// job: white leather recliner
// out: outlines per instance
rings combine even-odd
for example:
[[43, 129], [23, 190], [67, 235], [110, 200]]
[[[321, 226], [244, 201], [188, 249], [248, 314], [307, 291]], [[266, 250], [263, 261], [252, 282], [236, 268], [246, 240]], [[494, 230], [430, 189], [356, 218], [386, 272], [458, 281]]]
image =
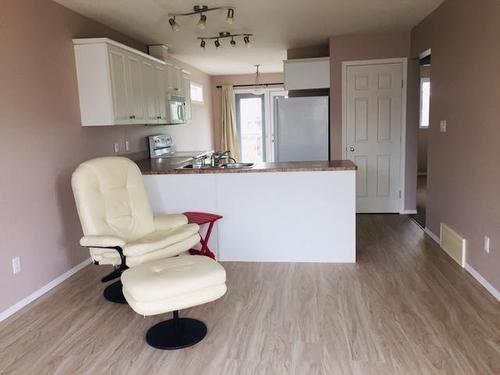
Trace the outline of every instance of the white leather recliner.
[[[187, 218], [181, 214], [160, 215], [154, 218], [144, 185], [142, 175], [137, 165], [129, 159], [122, 157], [102, 157], [83, 162], [72, 174], [72, 186], [77, 209], [84, 235], [80, 241], [81, 245], [89, 248], [91, 257], [97, 265], [115, 265], [115, 270], [103, 278], [103, 283], [119, 277], [128, 268], [147, 262], [178, 255], [190, 249], [200, 241], [198, 224], [188, 224]], [[126, 303], [122, 293], [122, 281], [118, 281], [105, 288], [104, 295], [111, 302]]]

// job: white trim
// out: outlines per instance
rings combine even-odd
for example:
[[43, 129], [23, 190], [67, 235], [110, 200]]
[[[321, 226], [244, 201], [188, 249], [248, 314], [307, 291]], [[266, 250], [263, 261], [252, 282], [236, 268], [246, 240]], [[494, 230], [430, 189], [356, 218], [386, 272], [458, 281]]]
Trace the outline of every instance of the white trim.
[[495, 297], [497, 301], [500, 301], [500, 291], [499, 291], [492, 285], [478, 272], [470, 265], [467, 263], [465, 263], [465, 270], [471, 274], [489, 293], [493, 295], [494, 299]]
[[400, 210], [400, 214], [404, 214], [408, 215], [413, 214], [417, 214], [417, 210], [415, 209], [405, 209], [401, 211]]
[[91, 259], [89, 258], [67, 271], [58, 277], [15, 304], [0, 313], [0, 322], [4, 320], [43, 295], [67, 279], [74, 274], [82, 269], [86, 266], [91, 263]]
[[[72, 40], [74, 45], [98, 44], [103, 43], [117, 47], [124, 50], [138, 55], [142, 57], [163, 65], [167, 64], [165, 61], [143, 52], [121, 43], [120, 43], [108, 38], [76, 38]], [[191, 74], [189, 72], [185, 71], [187, 74]]]
[[283, 63], [301, 63], [305, 62], [324, 61], [329, 61], [331, 57], [327, 56], [325, 57], [321, 57], [307, 58], [291, 59], [283, 60]]
[[405, 182], [406, 162], [406, 138], [407, 116], [407, 66], [408, 58], [390, 58], [388, 59], [358, 60], [356, 61], [346, 61], [342, 62], [342, 158], [347, 159], [346, 147], [347, 147], [346, 117], [347, 95], [346, 91], [347, 87], [347, 70], [348, 66], [370, 65], [388, 64], [397, 63], [402, 63], [402, 77], [403, 81], [402, 94], [402, 105], [401, 128], [400, 157], [400, 187], [401, 193], [399, 214], [402, 214], [405, 210], [405, 198], [406, 186]]
[[439, 236], [438, 236], [431, 231], [428, 227], [425, 227], [424, 232], [440, 246], [441, 243], [440, 240]]
[[426, 57], [430, 55], [431, 55], [431, 50], [430, 48], [426, 50], [419, 54], [419, 59], [425, 58]]

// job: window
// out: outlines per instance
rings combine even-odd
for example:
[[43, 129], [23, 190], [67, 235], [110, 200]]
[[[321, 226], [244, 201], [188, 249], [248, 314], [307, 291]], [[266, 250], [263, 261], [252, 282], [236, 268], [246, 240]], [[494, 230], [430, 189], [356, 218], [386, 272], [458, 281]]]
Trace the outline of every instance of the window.
[[422, 78], [420, 88], [420, 128], [425, 128], [429, 127], [430, 100], [430, 78]]
[[265, 160], [265, 133], [264, 94], [258, 95], [251, 93], [236, 93], [235, 97], [236, 101], [236, 113], [237, 127], [240, 144], [241, 160], [248, 162], [261, 162]]
[[191, 82], [190, 87], [191, 102], [203, 103], [203, 86], [200, 84], [196, 84], [198, 83]]

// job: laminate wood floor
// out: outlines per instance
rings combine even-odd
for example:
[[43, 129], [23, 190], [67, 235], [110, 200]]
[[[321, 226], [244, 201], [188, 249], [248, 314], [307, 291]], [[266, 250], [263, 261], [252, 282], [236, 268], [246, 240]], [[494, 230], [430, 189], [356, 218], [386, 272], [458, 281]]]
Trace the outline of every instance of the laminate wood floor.
[[210, 330], [205, 340], [191, 348], [172, 352], [155, 350], [145, 344], [144, 335], [148, 328], [168, 316], [142, 318], [125, 305], [114, 305], [103, 300], [99, 278], [109, 270], [103, 267], [89, 266], [14, 316], [0, 323], [0, 374], [212, 374], [216, 375], [239, 374], [500, 374], [500, 305], [470, 276], [447, 257], [430, 238], [426, 237], [414, 222], [402, 215], [362, 215], [357, 217], [358, 233], [358, 263], [354, 265], [278, 263], [224, 263], [228, 277], [228, 293], [218, 301], [183, 311], [181, 315], [203, 319]]

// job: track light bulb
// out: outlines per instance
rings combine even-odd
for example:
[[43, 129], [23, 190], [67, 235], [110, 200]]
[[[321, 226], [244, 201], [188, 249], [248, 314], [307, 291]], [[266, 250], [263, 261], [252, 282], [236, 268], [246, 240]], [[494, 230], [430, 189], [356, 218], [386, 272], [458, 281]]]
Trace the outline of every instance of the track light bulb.
[[176, 22], [175, 17], [173, 17], [168, 20], [170, 21], [168, 21], [173, 31], [179, 31], [180, 29], [180, 25]]
[[235, 42], [234, 38], [231, 38], [230, 44], [232, 47], [236, 47], [236, 40]]
[[214, 43], [216, 48], [219, 48], [221, 46], [221, 42], [220, 44], [219, 39], [216, 39]]
[[229, 8], [227, 12], [226, 22], [231, 25], [234, 21], [234, 9], [230, 8]]
[[243, 39], [246, 47], [250, 47], [250, 39], [248, 35], [245, 35]]
[[206, 44], [205, 40], [201, 40], [200, 47], [204, 49], [206, 45]]
[[204, 30], [206, 28], [207, 16], [201, 13], [200, 18], [197, 24], [197, 25], [199, 29]]

